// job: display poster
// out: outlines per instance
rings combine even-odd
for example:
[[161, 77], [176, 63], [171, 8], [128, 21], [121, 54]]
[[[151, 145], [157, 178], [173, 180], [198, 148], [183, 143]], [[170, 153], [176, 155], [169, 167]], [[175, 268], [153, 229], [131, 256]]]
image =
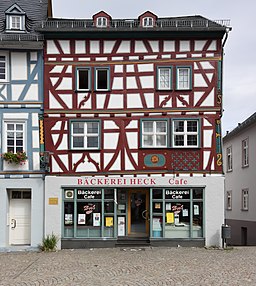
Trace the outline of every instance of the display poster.
[[65, 225], [72, 225], [73, 223], [73, 215], [71, 214], [65, 214]]
[[166, 203], [166, 209], [167, 211], [171, 211], [171, 203]]
[[160, 218], [153, 218], [153, 231], [161, 231], [162, 229], [160, 221]]
[[174, 223], [174, 213], [172, 212], [168, 212], [170, 213], [166, 213], [166, 219], [167, 223]]
[[78, 214], [78, 224], [81, 224], [79, 225], [85, 224], [85, 222], [86, 214]]
[[174, 219], [174, 223], [177, 224], [179, 224], [179, 214], [175, 213]]
[[108, 227], [112, 227], [113, 225], [113, 217], [106, 217], [105, 220], [105, 226]]
[[118, 236], [125, 236], [125, 217], [118, 217]]
[[194, 205], [194, 215], [199, 215], [199, 205]]
[[188, 215], [188, 209], [183, 209], [182, 212], [183, 217], [187, 217]]
[[98, 213], [93, 213], [93, 226], [100, 226], [100, 215], [102, 214]]

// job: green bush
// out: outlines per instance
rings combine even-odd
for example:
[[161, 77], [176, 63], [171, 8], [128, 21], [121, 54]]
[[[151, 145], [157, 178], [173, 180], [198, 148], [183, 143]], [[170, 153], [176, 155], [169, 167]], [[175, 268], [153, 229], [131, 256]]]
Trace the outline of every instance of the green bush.
[[58, 244], [59, 239], [56, 235], [52, 233], [51, 235], [47, 235], [43, 240], [41, 245], [39, 245], [40, 250], [45, 251], [56, 251], [57, 247], [57, 242]]

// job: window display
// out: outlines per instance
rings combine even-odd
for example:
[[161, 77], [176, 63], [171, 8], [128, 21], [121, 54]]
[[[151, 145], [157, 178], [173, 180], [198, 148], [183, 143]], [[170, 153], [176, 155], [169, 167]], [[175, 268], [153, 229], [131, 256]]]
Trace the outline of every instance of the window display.
[[[110, 237], [114, 237], [114, 214], [116, 213], [114, 200], [116, 189], [94, 189], [78, 188], [80, 189], [64, 190], [63, 194], [64, 202], [64, 229], [63, 236], [66, 237], [89, 238]], [[66, 195], [70, 193], [71, 195]]]
[[[151, 204], [153, 212], [152, 216], [153, 222], [152, 237], [176, 238], [194, 238], [203, 237], [203, 188], [194, 188], [190, 189], [180, 188], [174, 188], [170, 189], [152, 189], [152, 204]], [[156, 218], [154, 215], [158, 213], [162, 215], [157, 218], [162, 229], [161, 221], [163, 221], [163, 229], [156, 230]], [[163, 209], [162, 205], [166, 206]]]

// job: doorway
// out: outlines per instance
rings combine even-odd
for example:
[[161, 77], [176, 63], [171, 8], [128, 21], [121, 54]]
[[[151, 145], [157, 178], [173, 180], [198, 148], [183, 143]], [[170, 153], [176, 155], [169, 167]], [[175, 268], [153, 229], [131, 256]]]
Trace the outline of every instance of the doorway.
[[241, 245], [243, 246], [247, 246], [247, 227], [241, 227]]
[[148, 237], [149, 235], [149, 194], [148, 190], [129, 190], [128, 199], [128, 236], [131, 237]]
[[10, 190], [10, 228], [9, 245], [31, 245], [31, 191]]

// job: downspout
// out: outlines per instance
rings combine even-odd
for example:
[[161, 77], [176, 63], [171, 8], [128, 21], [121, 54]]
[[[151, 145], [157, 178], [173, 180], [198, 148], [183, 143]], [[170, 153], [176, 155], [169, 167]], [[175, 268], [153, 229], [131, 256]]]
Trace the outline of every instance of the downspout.
[[[223, 69], [224, 53], [224, 47], [226, 42], [228, 38], [228, 33], [233, 29], [230, 27], [226, 27], [225, 37], [223, 43], [222, 43], [221, 60], [221, 93], [223, 93]], [[221, 118], [223, 114], [223, 97], [222, 95], [221, 106]]]

